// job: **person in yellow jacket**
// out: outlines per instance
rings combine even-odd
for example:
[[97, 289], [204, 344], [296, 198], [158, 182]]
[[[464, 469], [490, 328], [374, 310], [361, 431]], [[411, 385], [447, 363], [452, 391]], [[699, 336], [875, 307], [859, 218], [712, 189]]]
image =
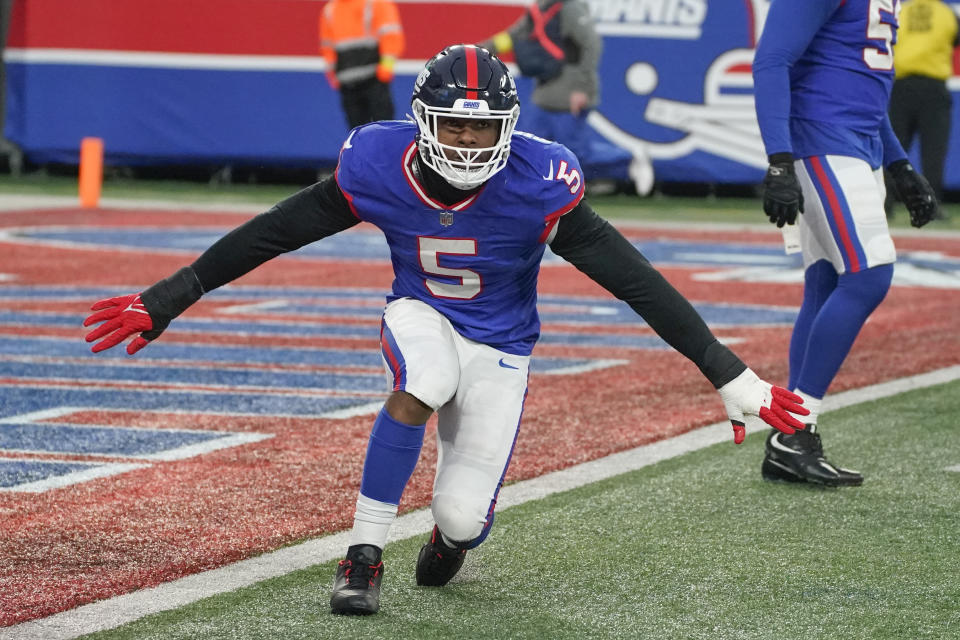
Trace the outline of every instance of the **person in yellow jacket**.
[[[958, 19], [952, 8], [941, 0], [909, 0], [903, 4], [899, 19], [900, 24], [894, 49], [895, 81], [892, 90], [889, 108], [890, 121], [894, 131], [904, 148], [909, 150], [914, 138], [919, 136], [922, 172], [929, 182], [938, 199], [942, 201], [944, 163], [947, 154], [952, 105], [951, 97], [945, 82], [953, 74], [953, 53], [958, 44]], [[892, 209], [887, 206], [888, 217], [892, 216]]]
[[326, 77], [332, 88], [340, 92], [341, 102], [349, 129], [371, 121], [394, 119], [394, 106], [390, 90], [396, 60], [403, 53], [405, 41], [397, 7], [391, 0], [330, 0], [323, 8], [319, 23], [320, 51], [327, 64]]

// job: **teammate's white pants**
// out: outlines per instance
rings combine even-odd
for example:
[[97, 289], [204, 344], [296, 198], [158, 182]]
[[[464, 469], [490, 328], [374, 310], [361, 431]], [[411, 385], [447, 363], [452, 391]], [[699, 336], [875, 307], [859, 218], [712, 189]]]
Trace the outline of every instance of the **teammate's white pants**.
[[466, 543], [483, 534], [492, 517], [495, 501], [510, 459], [519, 427], [528, 384], [529, 357], [509, 354], [462, 337], [444, 316], [423, 302], [406, 298], [390, 302], [384, 311], [381, 345], [389, 383], [393, 390], [404, 390], [438, 412], [438, 457], [431, 509], [436, 523], [448, 539]]
[[795, 168], [804, 196], [804, 213], [798, 216], [804, 268], [820, 260], [828, 260], [839, 274], [857, 272], [871, 267], [895, 262], [896, 253], [889, 231], [883, 204], [886, 193], [882, 169], [872, 170], [868, 163], [860, 159], [846, 156], [827, 155], [810, 157], [795, 161]]

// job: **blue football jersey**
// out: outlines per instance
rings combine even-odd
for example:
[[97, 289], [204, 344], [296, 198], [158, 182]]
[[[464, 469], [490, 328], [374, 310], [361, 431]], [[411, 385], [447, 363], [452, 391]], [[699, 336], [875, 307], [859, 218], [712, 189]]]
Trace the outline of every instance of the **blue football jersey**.
[[753, 67], [758, 119], [767, 153], [791, 152], [797, 157], [832, 154], [860, 157], [875, 167], [888, 163], [903, 153], [888, 124], [887, 109], [894, 75], [893, 54], [901, 0], [806, 0], [800, 3], [784, 0], [773, 0], [756, 53]]
[[416, 152], [416, 126], [410, 122], [390, 121], [365, 125], [352, 131], [341, 151], [335, 178], [358, 218], [379, 227], [388, 242], [395, 277], [388, 301], [402, 297], [419, 299], [441, 312], [463, 336], [513, 354], [529, 355], [539, 335], [540, 324], [536, 308], [537, 278], [546, 243], [559, 217], [573, 209], [583, 196], [584, 184], [578, 161], [566, 147], [519, 132], [513, 135], [507, 165], [487, 182], [480, 191], [449, 207], [429, 197], [412, 169]]

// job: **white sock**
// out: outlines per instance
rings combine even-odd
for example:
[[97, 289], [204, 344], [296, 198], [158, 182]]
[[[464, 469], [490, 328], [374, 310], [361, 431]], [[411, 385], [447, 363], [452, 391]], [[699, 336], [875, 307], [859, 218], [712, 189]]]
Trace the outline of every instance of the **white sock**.
[[372, 499], [360, 494], [358, 498], [353, 527], [350, 536], [349, 546], [358, 545], [374, 545], [382, 550], [385, 546], [388, 533], [391, 525], [396, 518], [398, 510], [398, 505], [383, 502]]
[[796, 388], [793, 392], [800, 396], [803, 400], [803, 406], [810, 411], [809, 415], [804, 416], [791, 413], [802, 423], [816, 425], [822, 404], [822, 398], [816, 398]]

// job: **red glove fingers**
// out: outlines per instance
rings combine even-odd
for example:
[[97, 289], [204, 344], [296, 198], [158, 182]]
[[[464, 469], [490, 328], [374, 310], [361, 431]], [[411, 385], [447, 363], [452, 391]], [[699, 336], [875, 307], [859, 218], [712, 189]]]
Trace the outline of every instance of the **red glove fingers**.
[[[100, 322], [105, 322], [87, 334], [86, 341], [91, 342], [104, 338], [91, 348], [94, 353], [113, 347], [131, 335], [152, 329], [153, 323], [138, 294], [129, 295], [98, 301], [90, 309], [98, 312], [84, 319], [83, 326], [88, 326]], [[147, 340], [139, 338], [128, 346], [127, 351], [131, 354], [145, 346]]]
[[[810, 413], [808, 408], [802, 406], [802, 398], [784, 388], [774, 385], [771, 389], [773, 400], [772, 405], [775, 404], [792, 413], [800, 415], [807, 415]], [[804, 427], [801, 423], [800, 428]]]
[[744, 423], [736, 421], [731, 421], [733, 429], [734, 435], [734, 440], [735, 444], [739, 445], [744, 441], [745, 437], [745, 427]]
[[808, 415], [810, 410], [797, 403], [802, 403], [802, 398], [781, 387], [773, 386], [771, 390], [772, 398], [769, 408], [765, 407], [761, 408], [759, 415], [767, 424], [788, 435], [794, 434], [796, 430], [801, 430], [806, 426], [791, 414]]
[[127, 346], [126, 350], [129, 355], [132, 355], [147, 345], [150, 342], [141, 336], [138, 336], [132, 341]]

